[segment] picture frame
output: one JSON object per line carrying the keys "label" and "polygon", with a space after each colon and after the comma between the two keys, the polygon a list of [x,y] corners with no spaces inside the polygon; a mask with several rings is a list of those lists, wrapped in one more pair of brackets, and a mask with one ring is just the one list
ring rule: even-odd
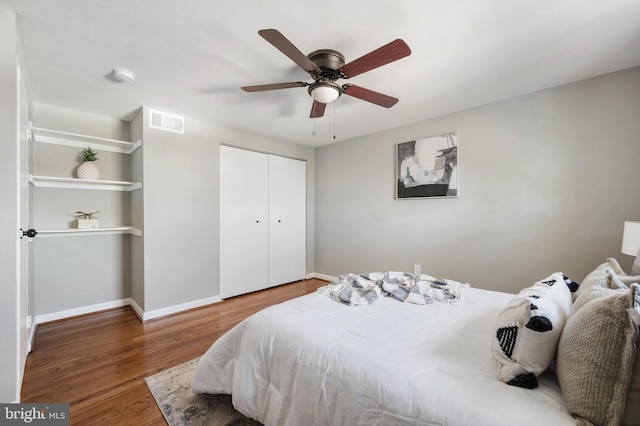
{"label": "picture frame", "polygon": [[453,198],[458,197],[458,155],[459,143],[458,132],[456,131],[400,143],[396,147],[396,199],[443,198]]}

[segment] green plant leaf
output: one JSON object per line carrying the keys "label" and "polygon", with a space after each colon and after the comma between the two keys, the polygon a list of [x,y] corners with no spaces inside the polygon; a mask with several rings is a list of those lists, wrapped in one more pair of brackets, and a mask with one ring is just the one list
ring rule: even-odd
{"label": "green plant leaf", "polygon": [[83,161],[88,161],[90,162],[98,160],[98,153],[91,148],[89,146],[81,151],[80,150],[80,155]]}

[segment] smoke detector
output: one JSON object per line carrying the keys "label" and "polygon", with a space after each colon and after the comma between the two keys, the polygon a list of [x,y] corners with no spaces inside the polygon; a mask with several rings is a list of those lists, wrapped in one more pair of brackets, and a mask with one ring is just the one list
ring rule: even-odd
{"label": "smoke detector", "polygon": [[113,72],[114,77],[117,81],[125,83],[129,83],[133,82],[135,78],[135,74],[129,70],[123,69],[117,68],[119,69],[114,69]]}

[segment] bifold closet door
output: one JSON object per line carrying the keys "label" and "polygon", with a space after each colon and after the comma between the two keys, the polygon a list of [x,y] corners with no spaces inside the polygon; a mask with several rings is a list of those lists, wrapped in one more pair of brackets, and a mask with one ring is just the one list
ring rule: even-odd
{"label": "bifold closet door", "polygon": [[306,162],[302,161],[273,155],[269,155],[269,286],[272,286],[304,279],[306,274]]}
{"label": "bifold closet door", "polygon": [[264,154],[220,145],[220,294],[225,298],[266,288],[268,284],[269,261],[268,202],[269,186],[268,182],[269,158]]}

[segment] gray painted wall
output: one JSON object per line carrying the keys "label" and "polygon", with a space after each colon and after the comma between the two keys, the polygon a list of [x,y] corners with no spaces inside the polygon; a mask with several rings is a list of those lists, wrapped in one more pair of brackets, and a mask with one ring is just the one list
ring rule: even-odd
{"label": "gray painted wall", "polygon": [[[143,181],[143,189],[129,193],[102,191],[34,188],[34,224],[37,229],[75,227],[73,211],[100,211],[100,226],[116,226],[129,223],[143,230],[143,238],[125,235],[80,236],[76,237],[36,238],[34,242],[34,271],[37,316],[114,301],[131,297],[146,312],[162,309],[219,295],[219,143],[227,144],[307,160],[308,186],[308,230],[307,271],[314,272],[314,149],[307,148],[234,131],[187,117],[184,135],[148,128],[148,108],[141,108],[131,123],[50,105],[34,104],[33,126],[50,129],[123,140],[143,139],[143,147],[130,157],[101,151],[98,164],[104,179]],[[34,144],[33,174],[72,177],[78,164],[76,148],[45,144]]]}
{"label": "gray painted wall", "polygon": [[[317,148],[316,156],[316,271],[333,276],[347,272],[360,273],[385,270],[413,271],[413,264],[421,264],[423,273],[468,282],[477,287],[514,292],[555,271],[562,271],[578,281],[608,257],[616,257],[629,271],[632,258],[620,253],[624,220],[640,220],[640,198],[638,194],[640,147],[640,67],[483,106],[369,136]],[[394,144],[441,133],[459,130],[460,197],[451,199],[395,200]]]}
{"label": "gray painted wall", "polygon": [[217,157],[211,135],[196,126],[190,119],[186,126],[187,132],[183,135],[148,128],[148,109],[144,108],[143,182],[144,180],[144,311],[151,311],[216,295],[215,289],[218,273],[217,263],[215,259],[217,250],[217,230],[214,225],[216,205],[213,188],[217,173]]}
{"label": "gray painted wall", "polygon": [[[144,290],[144,238],[131,238],[131,297],[136,304],[143,310],[145,309]],[[130,196],[131,210],[131,225],[140,230],[144,230],[144,182],[142,189],[131,192]],[[131,165],[132,181],[137,182],[143,182],[143,158],[144,146],[131,154]],[[139,108],[130,124],[131,141],[143,140],[143,108]]]}
{"label": "gray painted wall", "polygon": [[2,203],[0,210],[0,286],[2,297],[0,297],[0,362],[0,402],[15,402],[19,396],[18,379],[17,339],[18,327],[17,317],[16,252],[16,233],[20,226],[17,222],[16,206],[18,198],[17,189],[16,139],[17,108],[16,67],[16,18],[14,13],[0,7],[0,94],[0,165],[0,196]]}
{"label": "gray painted wall", "polygon": [[[131,259],[130,238],[136,238],[128,235],[99,235],[101,236],[38,237],[33,240],[33,259],[36,315],[40,316],[57,312],[125,299],[131,296]],[[36,229],[55,229],[76,227],[74,211],[99,211],[100,227],[128,225],[131,219],[130,194],[121,192],[43,188],[33,188],[33,224]],[[33,103],[33,126],[54,130],[129,141],[130,124],[125,121],[44,104]],[[75,177],[75,171],[80,163],[78,156],[79,148],[39,143],[32,143],[33,157],[32,174],[50,176]],[[101,179],[125,181],[132,179],[130,156],[100,151],[98,163],[101,173]]]}
{"label": "gray painted wall", "polygon": [[[514,291],[557,269],[580,279],[607,256],[617,256],[627,267],[631,260],[619,253],[622,222],[640,217],[640,201],[632,195],[639,174],[633,163],[638,156],[638,93],[639,69],[634,69],[479,107],[362,138],[313,149],[249,135],[187,117],[185,136],[147,128],[148,109],[142,108],[131,123],[36,103],[33,122],[37,126],[120,139],[143,139],[144,145],[123,169],[107,154],[100,167],[112,178],[128,178],[125,174],[143,175],[144,189],[131,194],[131,206],[114,194],[100,220],[122,223],[128,219],[144,229],[144,239],[122,236],[37,240],[35,246],[38,315],[132,296],[146,312],[219,295],[218,198],[219,143],[308,160],[308,232],[307,271],[331,275],[389,269],[410,270],[418,262],[426,273],[467,281],[479,287]],[[460,198],[395,201],[394,143],[453,130],[460,131]],[[35,218],[48,226],[65,226],[70,204],[79,191],[36,190]],[[47,161],[35,160],[34,173],[53,174],[73,169],[73,148],[38,145]],[[54,296],[61,287],[67,290],[72,297]],[[84,197],[88,202],[98,195],[88,190]],[[131,238],[131,248],[122,240]]]}
{"label": "gray painted wall", "polygon": [[314,208],[313,182],[314,170],[314,151],[311,149],[234,131],[188,117],[186,117],[184,135],[147,128],[148,110],[145,106],[143,156],[144,188],[144,310],[150,311],[219,295],[219,144],[227,144],[307,160],[308,174],[308,237],[307,270],[311,272],[314,266],[313,212]]}

